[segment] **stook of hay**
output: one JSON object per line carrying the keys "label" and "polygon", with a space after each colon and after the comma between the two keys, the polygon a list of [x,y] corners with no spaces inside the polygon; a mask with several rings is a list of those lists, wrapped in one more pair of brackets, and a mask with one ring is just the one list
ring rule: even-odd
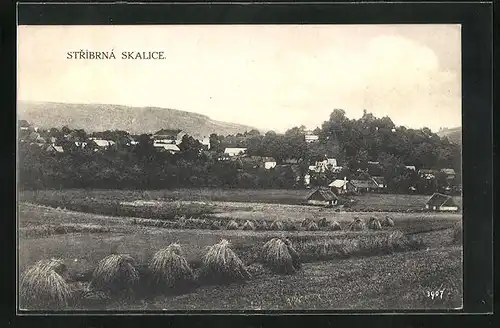
{"label": "stook of hay", "polygon": [[262,259],[266,266],[267,266],[273,271],[277,273],[291,274],[297,271],[300,267],[300,258],[296,250],[292,246],[289,240],[282,240],[278,238],[274,238],[269,241],[263,246]]}
{"label": "stook of hay", "polygon": [[310,231],[318,231],[319,229],[318,224],[317,226],[316,222],[310,222],[308,226],[307,225],[307,230]]}
{"label": "stook of hay", "polygon": [[301,223],[301,226],[305,228],[311,223],[312,219],[308,218],[304,218]]}
{"label": "stook of hay", "polygon": [[270,228],[272,230],[283,230],[284,227],[282,222],[278,220],[276,220],[271,223]]}
{"label": "stook of hay", "polygon": [[256,224],[256,230],[261,230],[261,231],[269,229],[268,228],[268,226],[265,220],[263,221],[259,222],[261,223]]}
{"label": "stook of hay", "polygon": [[365,225],[363,221],[359,218],[356,218],[355,220],[350,223],[349,228],[350,231],[361,231],[365,229]]}
{"label": "stook of hay", "polygon": [[327,222],[326,218],[323,218],[317,221],[317,225],[319,228],[323,228],[327,227]]}
{"label": "stook of hay", "polygon": [[36,308],[59,308],[62,306],[67,306],[72,297],[72,290],[70,286],[63,277],[67,270],[62,260],[58,259],[52,259],[48,260],[42,260],[36,263],[23,273],[21,277],[19,290],[20,294],[20,300],[24,306]]}
{"label": "stook of hay", "polygon": [[387,215],[381,223],[382,226],[385,227],[394,227],[394,223],[393,219],[388,216]]}
{"label": "stook of hay", "polygon": [[382,227],[380,222],[377,218],[371,217],[368,223],[368,228],[371,230],[382,230]]}
{"label": "stook of hay", "polygon": [[242,230],[255,230],[255,226],[254,223],[248,220],[247,220],[242,227]]}
{"label": "stook of hay", "polygon": [[169,288],[174,288],[183,286],[193,281],[193,272],[184,256],[183,256],[181,247],[178,243],[174,243],[165,248],[155,253],[149,264],[149,270],[151,274],[152,283],[158,286]]}
{"label": "stook of hay", "polygon": [[328,230],[333,231],[338,231],[342,230],[342,228],[339,222],[337,221],[332,221],[328,226]]}
{"label": "stook of hay", "polygon": [[202,262],[202,267],[200,277],[203,280],[219,283],[227,283],[246,280],[250,278],[250,275],[244,264],[235,252],[230,249],[230,244],[227,240],[223,239],[220,242],[209,247],[208,250],[204,256]]}
{"label": "stook of hay", "polygon": [[236,221],[233,220],[229,221],[229,222],[226,227],[227,230],[237,230],[238,228],[238,223]]}
{"label": "stook of hay", "polygon": [[112,293],[120,293],[122,292],[131,291],[139,280],[139,274],[135,266],[135,260],[129,255],[117,254],[113,254],[106,257],[99,262],[93,273],[90,285],[93,288],[97,290],[106,291]]}
{"label": "stook of hay", "polygon": [[210,229],[213,230],[218,230],[222,227],[221,226],[219,221],[212,221],[210,224]]}

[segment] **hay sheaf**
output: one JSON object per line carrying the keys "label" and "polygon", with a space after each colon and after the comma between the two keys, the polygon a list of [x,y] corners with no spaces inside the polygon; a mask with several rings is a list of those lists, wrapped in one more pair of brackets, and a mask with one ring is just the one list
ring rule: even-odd
{"label": "hay sheaf", "polygon": [[239,227],[237,222],[233,220],[231,220],[231,222],[230,220],[226,226],[226,229],[229,230],[237,230],[238,228]]}
{"label": "hay sheaf", "polygon": [[262,255],[262,261],[273,271],[277,273],[291,274],[295,272],[300,269],[300,257],[297,251],[293,247],[290,241],[286,239],[273,238],[264,245]]}
{"label": "hay sheaf", "polygon": [[301,226],[305,228],[312,222],[312,219],[308,218],[304,218],[301,223]]}
{"label": "hay sheaf", "polygon": [[319,229],[318,224],[317,226],[316,222],[310,222],[308,226],[307,225],[307,230],[310,231],[318,231]]}
{"label": "hay sheaf", "polygon": [[227,283],[246,280],[250,278],[250,275],[243,262],[238,256],[230,247],[230,243],[223,238],[219,243],[209,246],[207,251],[202,260],[202,266],[200,274],[200,279],[206,281],[218,283]]}
{"label": "hay sheaf", "polygon": [[368,224],[368,228],[371,230],[382,230],[382,226],[380,222],[377,218],[373,217],[371,219],[370,217]]}
{"label": "hay sheaf", "polygon": [[152,283],[160,287],[173,288],[182,287],[192,282],[194,277],[192,270],[184,256],[183,256],[181,247],[178,243],[173,243],[166,248],[158,251],[155,253],[149,264],[149,270],[151,275]]}
{"label": "hay sheaf", "polygon": [[20,285],[19,289],[22,306],[26,306],[30,308],[58,308],[67,306],[72,297],[72,290],[68,283],[63,279],[67,269],[62,260],[58,259],[51,259],[49,260],[41,260],[32,266],[22,274],[20,281]]}
{"label": "hay sheaf", "polygon": [[284,226],[282,222],[280,220],[276,220],[271,223],[270,228],[272,230],[283,230]]}
{"label": "hay sheaf", "polygon": [[392,218],[388,216],[387,215],[381,223],[382,227],[394,227],[394,222]]}
{"label": "hay sheaf", "polygon": [[365,230],[365,224],[360,218],[356,218],[350,223],[348,231],[349,230],[352,231],[360,231]]}
{"label": "hay sheaf", "polygon": [[316,223],[319,228],[323,228],[327,227],[328,223],[326,219],[327,218],[323,218],[319,220]]}
{"label": "hay sheaf", "polygon": [[242,227],[242,230],[255,230],[255,226],[254,223],[248,220],[247,220]]}
{"label": "hay sheaf", "polygon": [[90,286],[93,289],[105,291],[112,293],[132,291],[139,280],[139,274],[135,266],[135,260],[130,255],[120,254],[113,254],[106,257],[99,262],[93,273]]}
{"label": "hay sheaf", "polygon": [[342,228],[339,222],[337,221],[333,221],[331,222],[330,222],[327,228],[329,229],[327,230],[334,231],[338,231],[342,230]]}

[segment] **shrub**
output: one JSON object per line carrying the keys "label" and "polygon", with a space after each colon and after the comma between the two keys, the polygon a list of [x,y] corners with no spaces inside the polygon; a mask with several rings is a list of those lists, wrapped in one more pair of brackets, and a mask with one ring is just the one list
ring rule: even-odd
{"label": "shrub", "polygon": [[298,228],[295,223],[291,220],[287,220],[284,224],[284,230],[289,231],[297,231],[298,229]]}
{"label": "shrub", "polygon": [[220,283],[226,283],[245,280],[250,278],[250,275],[241,259],[230,249],[230,245],[228,241],[223,238],[219,243],[209,246],[207,251],[203,258],[200,276],[202,280]]}
{"label": "shrub", "polygon": [[380,222],[377,218],[373,217],[371,219],[370,217],[368,224],[368,228],[371,230],[382,230],[382,227]]}
{"label": "shrub", "polygon": [[155,253],[149,264],[149,269],[152,279],[152,283],[158,286],[169,288],[177,288],[185,286],[193,281],[193,272],[183,254],[180,245],[175,243],[168,246],[168,247]]}
{"label": "shrub", "polygon": [[238,228],[238,223],[236,221],[232,220],[226,225],[226,229],[229,230],[237,230]]}
{"label": "shrub", "polygon": [[255,230],[255,226],[254,223],[248,220],[247,220],[242,227],[242,230]]}
{"label": "shrub", "polygon": [[38,308],[46,308],[55,309],[63,306],[67,306],[72,296],[72,291],[69,285],[62,276],[68,270],[61,259],[51,259],[49,260],[42,260],[33,265],[26,271],[21,276],[19,289],[20,293],[20,299],[23,306]]}
{"label": "shrub", "polygon": [[394,222],[392,218],[388,216],[387,215],[381,223],[382,226],[385,227],[392,227],[394,226]]}
{"label": "shrub", "polygon": [[118,293],[132,291],[139,279],[139,274],[135,266],[135,261],[130,255],[113,254],[106,257],[99,262],[93,273],[91,283],[91,287],[97,290],[106,291],[112,293]]}
{"label": "shrub", "polygon": [[337,221],[333,221],[331,222],[330,222],[327,228],[329,229],[327,230],[334,231],[338,231],[342,230],[342,228],[339,222]]}
{"label": "shrub", "polygon": [[280,220],[276,220],[271,223],[270,228],[272,230],[283,230],[283,224]]}
{"label": "shrub", "polygon": [[282,273],[289,274],[296,272],[300,267],[300,258],[297,251],[293,248],[290,241],[288,240],[285,241],[278,238],[273,238],[264,245],[263,250],[263,254],[262,259],[265,264],[273,271],[278,273]]}
{"label": "shrub", "polygon": [[221,225],[219,221],[212,221],[210,224],[210,229],[213,230],[219,230],[221,227]]}
{"label": "shrub", "polygon": [[310,231],[315,231],[319,230],[319,229],[318,225],[314,222],[312,220],[312,223],[311,221],[307,227],[307,230]]}

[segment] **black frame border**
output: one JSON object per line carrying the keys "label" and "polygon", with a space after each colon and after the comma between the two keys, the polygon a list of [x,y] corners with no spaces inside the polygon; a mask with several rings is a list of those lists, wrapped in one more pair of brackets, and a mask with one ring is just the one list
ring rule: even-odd
{"label": "black frame border", "polygon": [[[72,4],[40,3],[18,3],[12,16],[2,21],[15,23],[6,29],[9,33],[1,37],[2,48],[15,50],[4,58],[11,64],[13,83],[16,77],[16,25],[95,25],[184,24],[414,24],[433,23],[462,24],[462,89],[463,105],[462,116],[463,152],[464,218],[464,304],[462,313],[485,313],[493,311],[493,118],[492,70],[493,66],[493,6],[492,2],[460,3],[405,3],[317,3],[305,4],[278,3],[188,4],[78,3]],[[7,184],[3,184],[5,197],[15,203],[16,173],[15,156],[13,162],[8,160],[15,152],[15,113],[16,95],[15,84],[11,83],[10,98],[13,117],[10,121],[13,150],[9,149],[2,158],[2,181],[11,182],[12,189],[7,189]],[[11,300],[14,305],[12,311],[16,314],[15,293],[15,255],[5,254],[11,256],[13,283],[6,287],[13,290]],[[336,319],[351,314],[386,313],[377,311],[332,311]],[[16,249],[16,240],[11,235],[2,239],[4,243],[3,251]],[[249,315],[258,314],[252,311],[232,311],[224,314],[245,314],[246,327],[251,321]],[[96,327],[89,311],[80,322]],[[3,230],[15,233],[15,224],[12,219]],[[208,312],[202,312],[203,316],[194,315],[190,317],[202,319],[206,325]],[[295,314],[324,314],[316,311],[302,311]],[[267,311],[262,314],[291,314],[287,312]],[[424,311],[429,314],[436,313],[454,313],[454,311]],[[398,311],[399,314],[411,314],[423,311]],[[52,326],[61,319],[70,319],[63,316],[55,317]],[[115,323],[126,318],[120,316],[110,320]],[[140,320],[145,323],[153,317],[142,316]],[[22,317],[26,324],[35,317]],[[374,320],[373,316],[366,315],[366,320]],[[172,324],[178,318],[168,317]],[[16,214],[16,206],[6,211],[13,210],[12,214]],[[227,315],[218,315],[214,318],[223,318]],[[106,317],[114,312],[105,312]],[[9,177],[8,171],[15,173]],[[16,21],[16,8],[19,12]],[[416,316],[411,322],[418,321]]]}

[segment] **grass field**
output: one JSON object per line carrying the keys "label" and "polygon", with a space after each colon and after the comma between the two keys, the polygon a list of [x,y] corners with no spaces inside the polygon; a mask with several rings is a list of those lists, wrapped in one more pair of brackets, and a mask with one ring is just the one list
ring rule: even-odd
{"label": "grass field", "polygon": [[[62,202],[70,202],[75,199],[97,199],[102,202],[119,200],[123,202],[130,202],[138,200],[156,200],[171,201],[176,200],[180,201],[221,202],[253,203],[298,205],[303,204],[311,190],[264,190],[230,189],[226,190],[220,189],[186,189],[145,191],[135,190],[93,190],[72,189],[68,190],[62,190],[24,191],[20,193],[20,200],[28,201],[39,200],[50,200]],[[375,211],[418,210],[422,209],[430,196],[422,195],[369,194],[358,196],[353,196],[355,203],[350,210],[355,211],[371,210]],[[461,197],[453,197],[457,204],[461,207]]]}
{"label": "grass field", "polygon": [[[97,307],[108,310],[157,309],[175,310],[192,309],[350,309],[453,308],[461,306],[461,247],[452,242],[452,227],[462,216],[457,214],[391,213],[396,226],[382,231],[341,232],[321,231],[264,231],[177,229],[156,228],[134,224],[135,217],[78,212],[22,202],[19,207],[19,268],[20,273],[37,261],[54,257],[63,259],[68,266],[70,281],[86,281],[99,260],[112,253],[130,254],[136,259],[141,271],[155,252],[173,242],[179,242],[190,265],[196,270],[207,247],[226,237],[231,243],[232,248],[255,273],[248,283],[222,286],[199,286],[194,290],[178,295],[144,295],[130,299],[110,299]],[[208,207],[207,219],[233,219],[262,218],[266,220],[283,219],[300,220],[305,217],[317,218],[322,217],[348,223],[355,216],[365,219],[371,216],[382,216],[386,213],[335,212],[329,209],[258,202],[242,204],[227,193],[221,191],[217,199],[184,199],[178,194],[177,207],[183,209]],[[258,266],[258,254],[264,243],[272,238],[285,236],[292,240],[305,265],[296,275],[284,276],[273,274]],[[55,192],[43,191],[36,196],[25,193],[20,197],[33,203],[38,199],[62,200],[91,198],[116,204],[139,200],[155,200],[155,197],[141,198],[147,192],[88,191],[72,190]],[[425,296],[425,290],[440,287],[446,288],[445,298],[438,300],[431,300]],[[392,232],[397,230],[407,234],[398,241],[402,246],[386,246]],[[338,245],[343,247],[343,252],[338,253]],[[76,305],[71,308],[89,308]]]}

